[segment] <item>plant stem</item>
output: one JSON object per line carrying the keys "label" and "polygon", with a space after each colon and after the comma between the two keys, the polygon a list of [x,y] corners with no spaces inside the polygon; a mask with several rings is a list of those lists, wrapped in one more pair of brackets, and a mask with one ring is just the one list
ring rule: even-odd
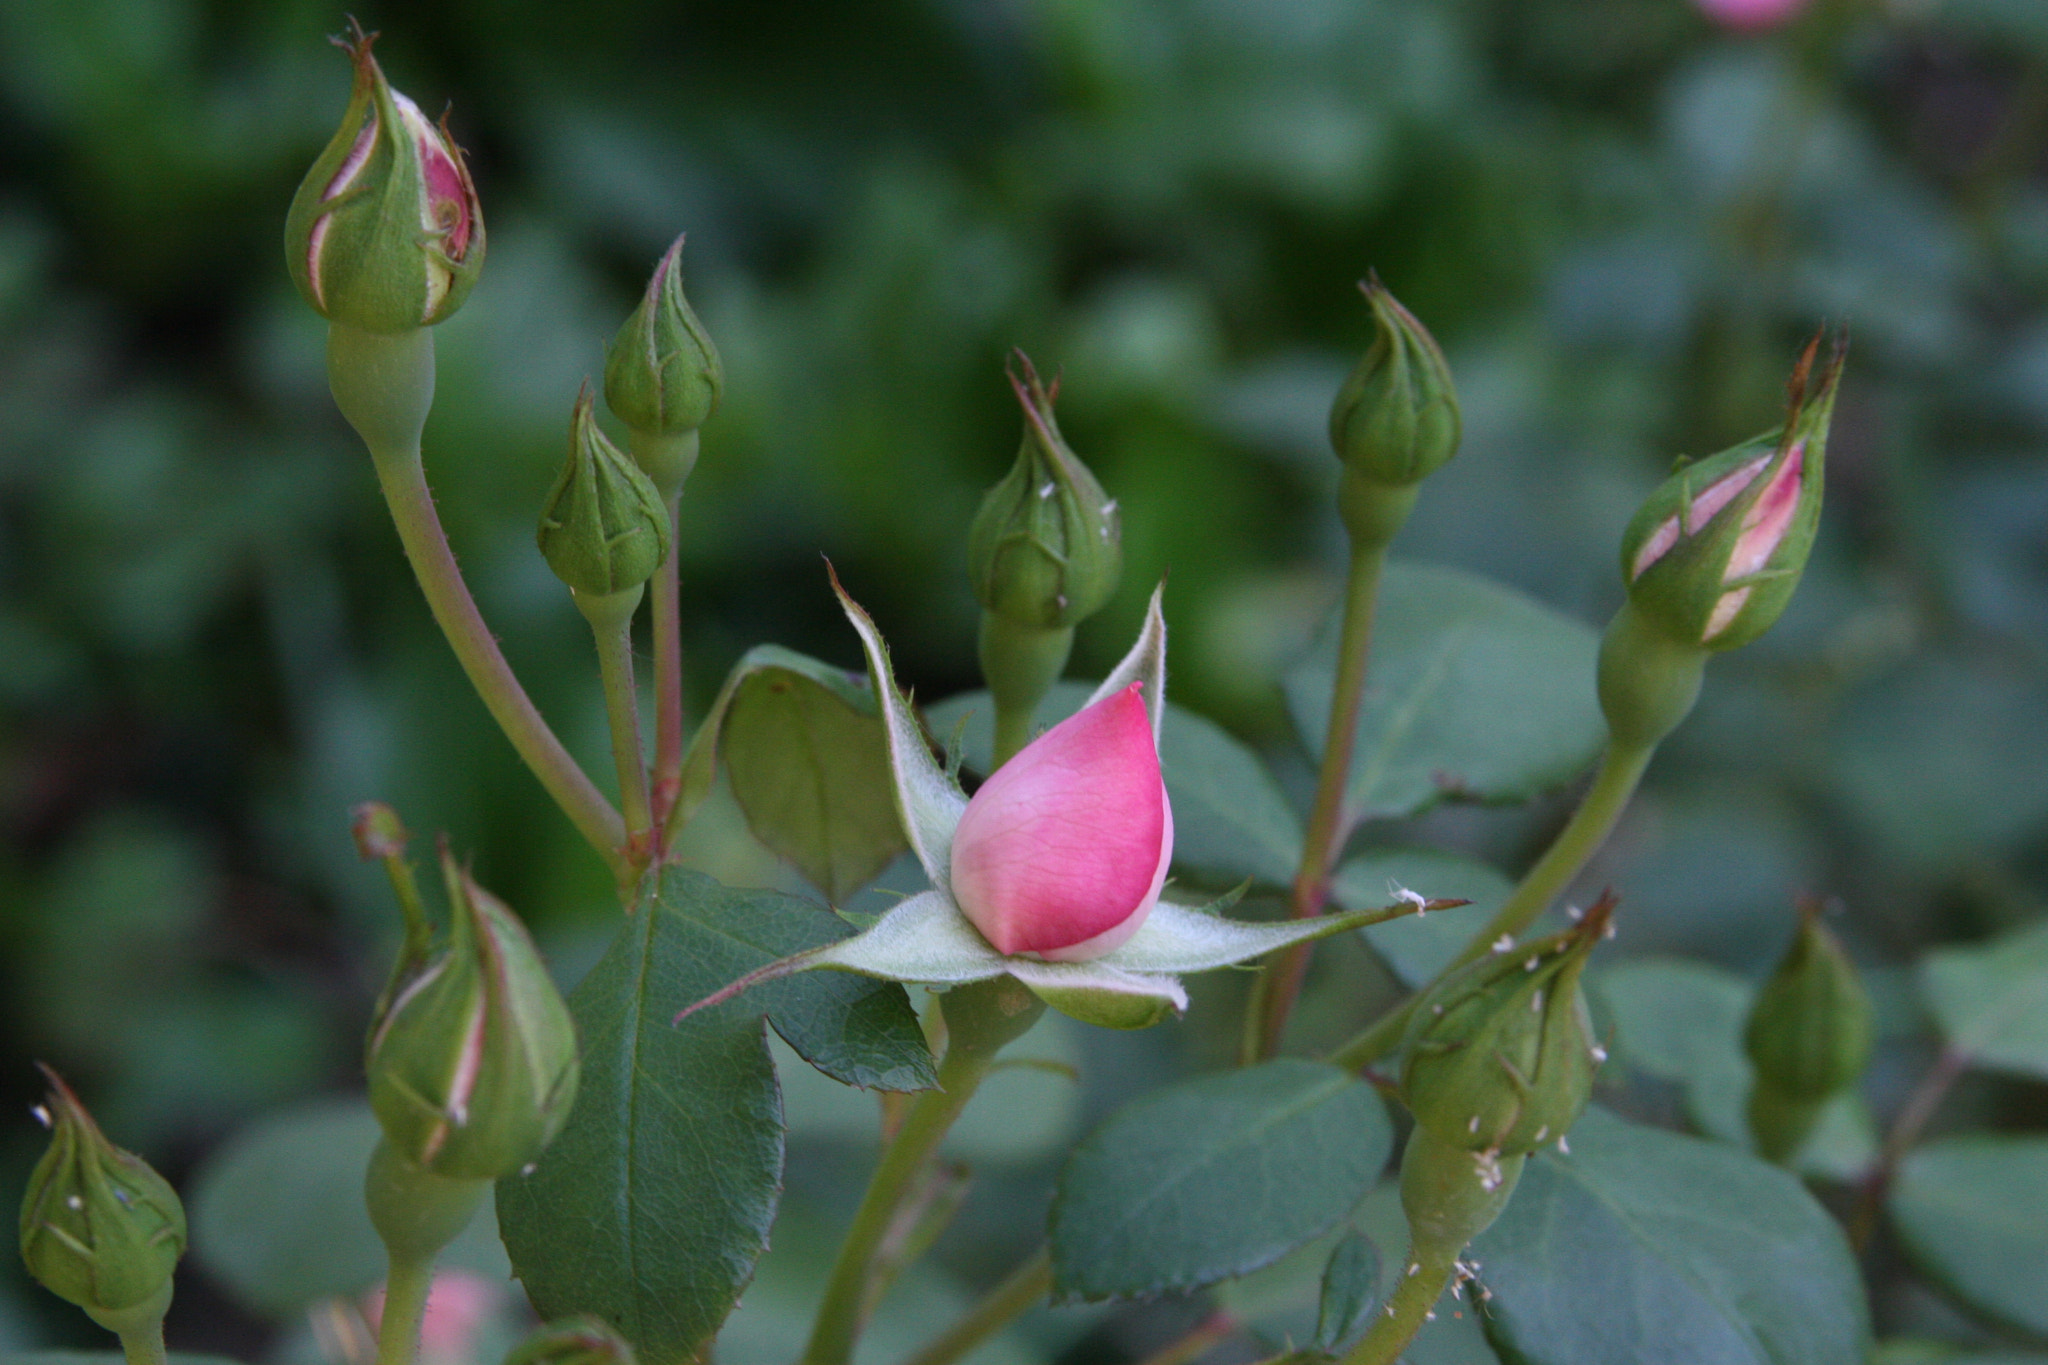
{"label": "plant stem", "polygon": [[1852,1246],[1861,1253],[1874,1234],[1882,1201],[1902,1161],[1916,1144],[1949,1091],[1970,1065],[1969,1056],[1950,1046],[1942,1050],[1932,1067],[1915,1087],[1888,1132],[1875,1163],[1861,1181],[1849,1231]]}
{"label": "plant stem", "polygon": [[656,738],[652,799],[652,825],[657,831],[665,827],[667,816],[680,791],[680,774],[685,749],[678,553],[673,546],[673,537],[679,534],[680,488],[666,498],[672,529],[672,549],[655,575],[651,587],[652,634],[654,657]]}
{"label": "plant stem", "polygon": [[955,1324],[908,1359],[905,1365],[951,1365],[1047,1296],[1053,1283],[1048,1249],[1042,1247],[1021,1264]]}
{"label": "plant stem", "polygon": [[376,1365],[412,1365],[417,1351],[424,1316],[433,1278],[433,1258],[391,1260],[380,1319]]}
{"label": "plant stem", "polygon": [[576,601],[593,628],[624,816],[626,857],[636,867],[644,867],[650,855],[653,825],[647,774],[641,736],[631,633],[634,612],[643,594],[639,588],[599,597],[576,593]]}
{"label": "plant stem", "polygon": [[803,1365],[848,1365],[864,1318],[873,1259],[914,1180],[992,1067],[998,1050],[1028,1029],[1043,1011],[1043,1004],[1010,977],[955,988],[941,999],[950,1041],[938,1074],[939,1087],[919,1093],[870,1181],[834,1265],[802,1358]]}
{"label": "plant stem", "polygon": [[[1387,541],[1365,542],[1353,539],[1327,736],[1316,793],[1292,896],[1291,915],[1300,919],[1320,913],[1328,898],[1332,867],[1350,834],[1353,821],[1346,800],[1366,678],[1379,585],[1386,559]],[[1270,960],[1255,989],[1252,1003],[1257,1031],[1247,1030],[1245,1062],[1276,1054],[1305,975],[1313,945],[1306,943],[1287,948]]]}
{"label": "plant stem", "polygon": [[166,1365],[167,1359],[161,1315],[146,1325],[120,1332],[118,1336],[128,1365]]}
{"label": "plant stem", "polygon": [[1340,1365],[1393,1365],[1428,1320],[1453,1271],[1456,1260],[1455,1252],[1419,1257],[1409,1263],[1419,1267],[1412,1273],[1403,1273],[1385,1307],[1378,1312],[1364,1337],[1341,1360]]}
{"label": "plant stem", "polygon": [[384,337],[333,324],[329,338],[329,378],[339,407],[364,439],[409,562],[435,618],[476,691],[519,754],[570,820],[621,878],[629,872],[620,850],[625,831],[619,816],[561,744],[519,684],[472,599],[448,543],[425,478],[419,440],[433,388],[433,344],[429,330]]}
{"label": "plant stem", "polygon": [[[1605,842],[1634,792],[1655,750],[1655,745],[1625,745],[1610,739],[1590,787],[1564,828],[1484,928],[1476,933],[1447,971],[1484,956],[1503,935],[1513,938],[1537,919]],[[1362,1069],[1390,1053],[1399,1043],[1421,993],[1417,993],[1329,1055],[1331,1063],[1349,1069]]]}

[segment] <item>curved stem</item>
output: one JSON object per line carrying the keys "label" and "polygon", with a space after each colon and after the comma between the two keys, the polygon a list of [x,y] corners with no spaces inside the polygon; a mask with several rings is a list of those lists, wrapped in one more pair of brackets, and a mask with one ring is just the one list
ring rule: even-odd
{"label": "curved stem", "polygon": [[1860,1253],[1874,1234],[1881,1204],[1900,1163],[1916,1144],[1953,1085],[1969,1067],[1969,1057],[1956,1048],[1944,1048],[1929,1071],[1915,1087],[1887,1133],[1876,1161],[1860,1183],[1855,1210],[1851,1218],[1849,1232],[1852,1246]]}
{"label": "curved stem", "polygon": [[626,857],[636,865],[644,865],[649,855],[653,824],[646,766],[642,745],[631,635],[633,613],[642,593],[637,589],[603,598],[576,597],[592,627],[597,651],[624,818]]}
{"label": "curved stem", "polygon": [[1188,1365],[1238,1330],[1239,1324],[1226,1313],[1219,1310],[1211,1314],[1195,1327],[1143,1360],[1139,1365]]}
{"label": "curved stem", "polygon": [[[1332,867],[1350,834],[1352,821],[1346,800],[1366,677],[1378,592],[1387,552],[1387,542],[1363,543],[1353,541],[1327,736],[1316,793],[1292,895],[1291,914],[1300,919],[1320,913],[1328,898]],[[1283,950],[1269,962],[1255,989],[1251,1006],[1257,1026],[1247,1029],[1245,1062],[1275,1055],[1305,975],[1313,945],[1305,942]]]}
{"label": "curved stem", "polygon": [[941,1001],[950,1040],[938,1073],[939,1087],[918,1094],[875,1171],[834,1264],[804,1352],[802,1365],[848,1365],[865,1318],[874,1257],[922,1168],[991,1069],[1000,1048],[1024,1033],[1043,1011],[1044,1005],[1010,977],[953,988]]}
{"label": "curved stem", "polygon": [[[1625,745],[1610,739],[1593,781],[1567,824],[1484,928],[1478,931],[1446,971],[1482,957],[1504,934],[1512,938],[1534,922],[1589,861],[1610,834],[1635,791],[1655,751],[1655,745]],[[1399,1043],[1420,994],[1416,994],[1333,1052],[1327,1060],[1346,1069],[1360,1069],[1389,1054]]]}
{"label": "curved stem", "polygon": [[1452,1273],[1457,1259],[1454,1253],[1418,1256],[1409,1263],[1418,1268],[1402,1275],[1386,1305],[1377,1313],[1364,1337],[1341,1360],[1339,1365],[1393,1365],[1428,1320]]}
{"label": "curved stem", "polygon": [[422,1259],[391,1259],[379,1327],[376,1365],[413,1365],[433,1277],[433,1259],[429,1257]]}
{"label": "curved stem", "polygon": [[1016,1318],[1047,1297],[1053,1281],[1048,1249],[1041,1247],[992,1290],[960,1320],[909,1358],[904,1365],[952,1365]]}

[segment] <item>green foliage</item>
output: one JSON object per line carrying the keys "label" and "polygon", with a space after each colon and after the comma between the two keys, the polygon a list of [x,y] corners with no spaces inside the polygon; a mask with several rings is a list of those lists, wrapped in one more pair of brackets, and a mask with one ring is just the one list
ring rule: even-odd
{"label": "green foliage", "polygon": [[[1361,716],[1347,799],[1365,817],[1412,815],[1448,798],[1496,802],[1522,800],[1568,780],[1590,763],[1606,736],[1591,687],[1598,637],[1589,628],[1496,583],[1442,567],[1393,563],[1385,574],[1374,630],[1365,710]],[[1295,723],[1311,751],[1320,754],[1327,731],[1336,644],[1334,628],[1326,628],[1306,659],[1286,676],[1287,695]]]}
{"label": "green foliage", "polygon": [[1948,1043],[1974,1065],[2048,1078],[2048,921],[2017,930],[1981,946],[1942,949],[1928,955],[1921,967],[1921,987]]}
{"label": "green foliage", "polygon": [[1368,1085],[1331,1066],[1286,1059],[1164,1087],[1126,1105],[1079,1144],[1064,1169],[1052,1212],[1051,1236],[1056,1296],[1079,1299],[1139,1296],[1189,1290],[1257,1270],[1325,1231],[1369,1189],[1385,1165],[1392,1137],[1386,1111]]}
{"label": "green foliage", "polygon": [[1323,1275],[1314,1343],[1322,1351],[1336,1353],[1361,1330],[1376,1303],[1381,1266],[1376,1247],[1360,1233],[1353,1231],[1345,1235],[1332,1250]]}
{"label": "green foliage", "polygon": [[1648,1360],[1690,1360],[1773,1365],[1860,1365],[1868,1349],[1869,1315],[1860,1278],[1840,1228],[1793,1177],[1722,1146],[1635,1125],[1594,1108],[1573,1129],[1570,1156],[1549,1149],[1530,1158],[1513,1202],[1473,1249],[1492,1293],[1488,1331],[1510,1365],[1611,1365]]}
{"label": "green foliage", "polygon": [[1991,1318],[2037,1336],[2048,1337],[2048,1225],[2039,1214],[2048,1204],[2048,1141],[2038,1137],[1979,1135],[1943,1138],[1908,1154],[1890,1191],[1887,1207],[1911,1256],[1928,1273],[1970,1307]]}
{"label": "green foliage", "polygon": [[845,1083],[904,1090],[933,1084],[930,1056],[900,987],[835,973],[800,976],[674,1023],[677,1012],[744,973],[786,954],[849,935],[852,928],[811,904],[771,893],[731,891],[697,874],[672,870],[569,999],[583,1046],[583,1081],[567,1126],[531,1171],[499,1182],[499,1223],[517,1275],[546,1318],[595,1314],[629,1335],[643,1359],[659,1365],[691,1358],[728,1315],[764,1247],[779,1192],[783,1147],[779,1094],[762,1030],[762,1014],[811,1063]]}

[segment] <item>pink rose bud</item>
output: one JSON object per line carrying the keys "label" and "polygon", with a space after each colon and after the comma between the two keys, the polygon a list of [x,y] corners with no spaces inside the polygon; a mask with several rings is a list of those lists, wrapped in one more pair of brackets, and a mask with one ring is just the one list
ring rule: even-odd
{"label": "pink rose bud", "polygon": [[1780,26],[1794,18],[1806,7],[1807,0],[1696,0],[1699,9],[1710,19],[1728,29],[1744,32],[1759,32]]}
{"label": "pink rose bud", "polygon": [[999,953],[1082,962],[1110,952],[1134,935],[1158,900],[1171,856],[1174,823],[1139,682],[1056,724],[1006,763],[974,794],[955,832],[951,858],[952,891],[962,911]]}
{"label": "pink rose bud", "polygon": [[353,41],[337,40],[356,65],[351,98],[340,129],[302,182],[287,218],[287,260],[306,300],[332,321],[377,333],[403,332],[442,321],[460,307],[480,269],[485,244],[480,207],[462,156],[445,127],[432,124],[413,101],[390,86],[370,51],[375,35],[356,30]]}

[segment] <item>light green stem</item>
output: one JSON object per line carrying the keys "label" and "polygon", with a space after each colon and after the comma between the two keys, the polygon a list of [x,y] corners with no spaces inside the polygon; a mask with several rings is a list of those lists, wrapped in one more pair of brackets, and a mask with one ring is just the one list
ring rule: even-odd
{"label": "light green stem", "polygon": [[[1610,739],[1594,779],[1568,823],[1485,927],[1475,934],[1447,971],[1483,956],[1504,934],[1513,938],[1533,923],[1603,844],[1626,807],[1654,753],[1655,746],[1626,746]],[[1420,992],[1330,1054],[1331,1063],[1354,1071],[1369,1065],[1398,1047]]]}
{"label": "light green stem", "polygon": [[984,609],[979,640],[979,661],[994,704],[994,749],[992,769],[999,768],[1030,742],[1032,722],[1038,705],[1061,674],[1071,653],[1073,627],[1040,628],[1021,624]]}
{"label": "light green stem", "polygon": [[[1292,895],[1291,914],[1300,919],[1320,913],[1328,898],[1332,868],[1350,834],[1351,820],[1346,801],[1367,672],[1379,586],[1387,556],[1387,541],[1353,541],[1327,735],[1316,794]],[[1257,1026],[1246,1031],[1245,1063],[1276,1055],[1307,969],[1313,945],[1305,942],[1281,951],[1269,962],[1254,991],[1251,1015]]]}
{"label": "light green stem", "polygon": [[369,333],[331,324],[328,355],[330,383],[339,407],[365,441],[406,554],[434,616],[476,691],[517,751],[554,800],[620,878],[631,872],[620,853],[625,831],[620,817],[564,748],[520,686],[473,601],[451,551],[425,478],[419,441],[433,389],[433,344],[430,330],[391,335]]}
{"label": "light green stem", "polygon": [[1412,1259],[1408,1264],[1419,1266],[1412,1275],[1404,1271],[1386,1305],[1378,1311],[1365,1335],[1341,1360],[1339,1365],[1393,1365],[1423,1326],[1455,1269],[1456,1251]]}
{"label": "light green stem", "polygon": [[919,1093],[873,1175],[834,1265],[802,1358],[803,1365],[848,1365],[862,1325],[873,1258],[916,1177],[993,1066],[998,1050],[1027,1030],[1043,1011],[1043,1004],[1010,977],[954,988],[942,1000],[950,1040],[935,1089]]}
{"label": "light green stem", "polygon": [[644,866],[650,855],[653,824],[647,772],[641,734],[631,633],[633,614],[644,593],[637,587],[624,592],[601,596],[576,594],[576,601],[593,629],[619,785],[621,806],[624,819],[626,859],[636,866]]}
{"label": "light green stem", "polygon": [[162,1327],[162,1320],[160,1316],[148,1325],[119,1333],[119,1339],[128,1365],[167,1365],[167,1353]]}
{"label": "light green stem", "polygon": [[999,1284],[953,1326],[909,1358],[905,1365],[951,1365],[975,1349],[1007,1324],[1047,1297],[1053,1281],[1048,1249],[1041,1247]]}
{"label": "light green stem", "polygon": [[379,1329],[376,1365],[413,1365],[420,1339],[422,1325],[433,1279],[433,1257],[390,1262]]}

